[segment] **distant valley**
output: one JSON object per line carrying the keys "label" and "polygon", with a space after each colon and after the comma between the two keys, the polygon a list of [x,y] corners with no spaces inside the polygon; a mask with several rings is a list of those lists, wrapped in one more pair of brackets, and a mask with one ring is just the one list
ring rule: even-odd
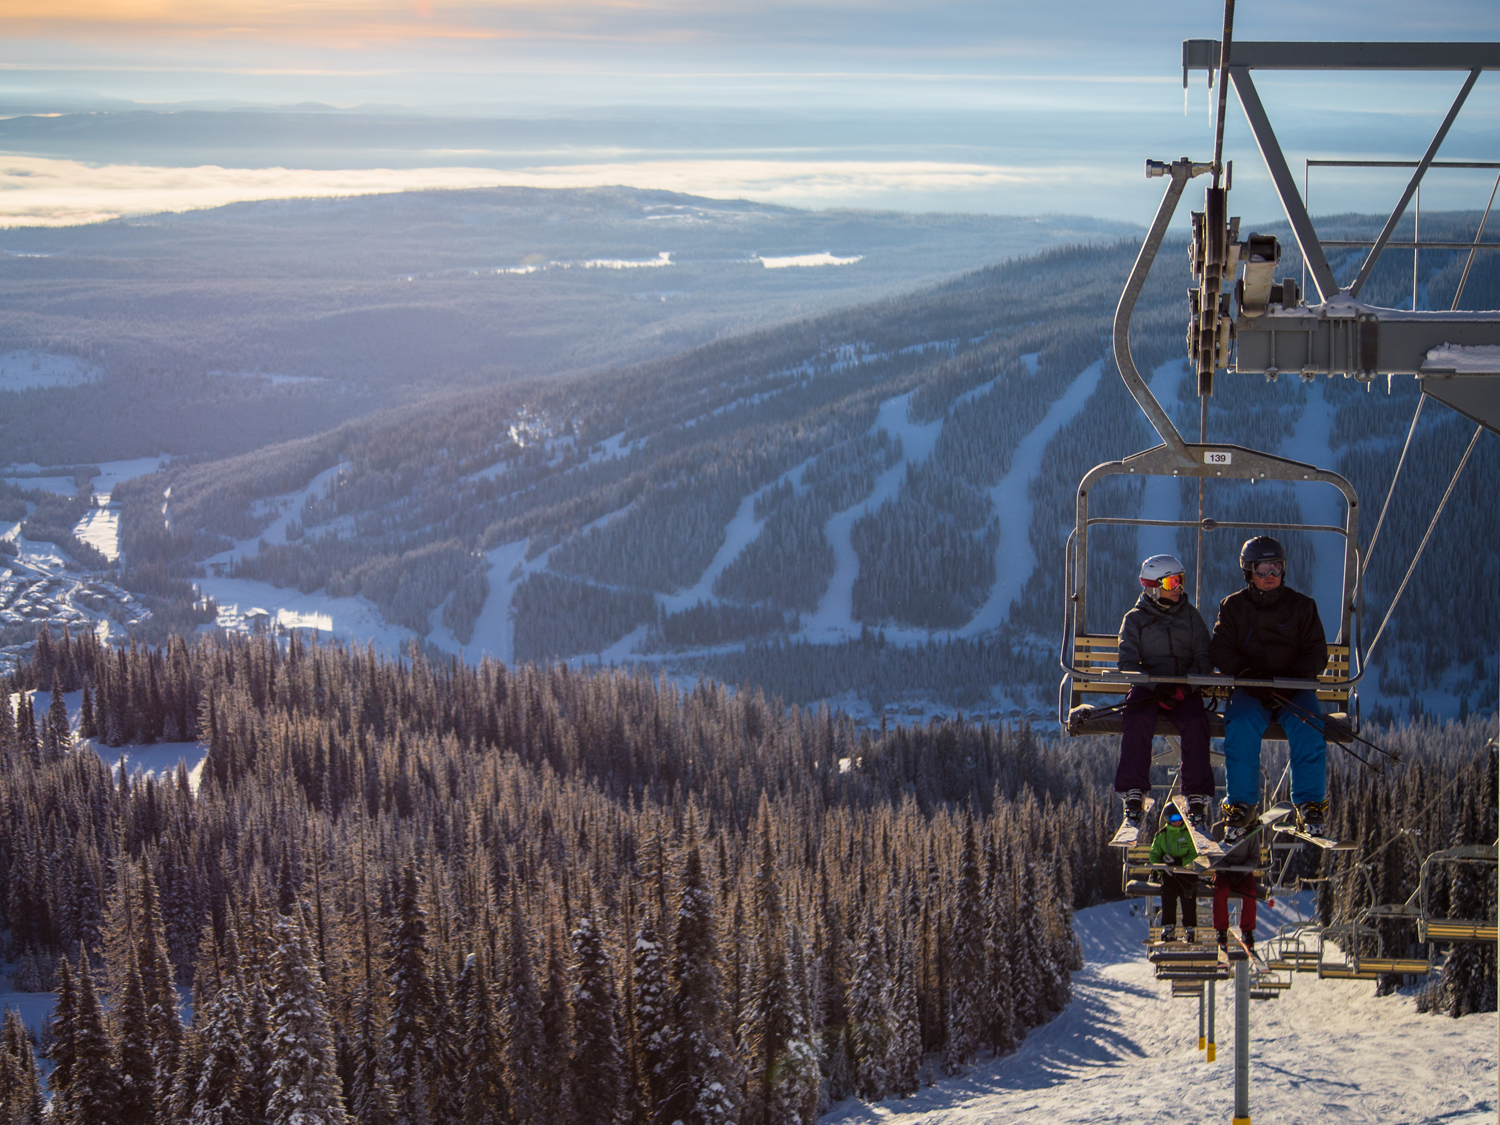
{"label": "distant valley", "polygon": [[[733,336],[613,371],[447,387],[308,436],[211,462],[181,458],[111,486],[124,567],[91,570],[134,592],[152,616],[130,627],[143,637],[170,628],[305,630],[398,651],[413,642],[439,658],[641,663],[680,680],[705,676],[798,702],[829,702],[868,722],[966,711],[1000,719],[1052,713],[1064,592],[1058,566],[1078,479],[1093,464],[1156,444],[1108,358],[1109,318],[1137,245],[1129,240],[1043,251],[906,293]],[[1210,404],[1210,435],[1338,469],[1361,490],[1368,536],[1416,399],[1411,381],[1373,390],[1349,380],[1267,383],[1225,376]],[[1494,636],[1453,629],[1448,599],[1406,598],[1364,689],[1368,708],[1385,718],[1487,707],[1495,668]],[[1366,581],[1366,615],[1383,615],[1472,427],[1449,413],[1429,410]],[[1450,588],[1472,591],[1479,621],[1496,617],[1494,553],[1471,549],[1500,531],[1481,484],[1500,472],[1494,441],[1483,440],[1423,561]],[[1169,247],[1138,310],[1133,350],[1159,398],[1194,432],[1198,401],[1181,359],[1185,254]],[[1195,536],[1161,529],[1105,528],[1092,543],[1091,629],[1110,631],[1137,591],[1134,575],[1141,555],[1170,549],[1194,566]],[[1318,488],[1226,486],[1208,491],[1209,514],[1220,520],[1333,522]],[[1114,482],[1094,494],[1097,512],[1175,518],[1197,501],[1172,481]],[[1316,596],[1328,623],[1337,621],[1337,551],[1317,536],[1286,535],[1294,585]],[[1244,532],[1218,531],[1204,541],[1204,612],[1239,584],[1233,558]],[[1424,286],[1434,300],[1452,283],[1450,264],[1435,260]],[[1371,283],[1393,304],[1402,281],[1398,270]],[[1483,298],[1496,284],[1488,266],[1472,283]],[[14,480],[17,498],[34,505],[25,479]],[[33,539],[16,523],[23,560]]]}

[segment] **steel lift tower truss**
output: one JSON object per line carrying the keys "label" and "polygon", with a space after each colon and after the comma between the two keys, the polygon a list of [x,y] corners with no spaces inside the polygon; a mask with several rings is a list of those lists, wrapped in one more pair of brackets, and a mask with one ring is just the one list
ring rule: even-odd
{"label": "steel lift tower truss", "polygon": [[[1234,372],[1312,377],[1338,374],[1368,381],[1380,375],[1417,376],[1422,392],[1495,432],[1500,432],[1500,313],[1392,310],[1361,303],[1360,294],[1482,72],[1500,69],[1500,43],[1231,42],[1227,71],[1282,204],[1320,303],[1304,304],[1294,282],[1274,284],[1272,275],[1281,252],[1274,238],[1254,235],[1236,246],[1232,240],[1237,231],[1209,208],[1202,222],[1211,245],[1231,246],[1228,277],[1241,263],[1245,273],[1232,294],[1220,294],[1218,309],[1195,310],[1201,391],[1211,391],[1210,357],[1227,355],[1233,342]],[[1251,76],[1257,70],[1348,71],[1457,71],[1467,76],[1355,277],[1345,290],[1338,285]],[[1219,71],[1222,50],[1218,40],[1188,40],[1183,43],[1183,83],[1195,71]],[[1500,245],[1475,241],[1476,248]]]}

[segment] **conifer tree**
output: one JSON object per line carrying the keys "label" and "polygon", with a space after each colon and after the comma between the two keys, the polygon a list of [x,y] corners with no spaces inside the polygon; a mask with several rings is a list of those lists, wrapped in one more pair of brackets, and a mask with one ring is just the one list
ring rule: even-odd
{"label": "conifer tree", "polygon": [[672,1046],[663,1085],[664,1097],[659,1121],[681,1121],[686,1125],[726,1125],[737,1117],[736,1078],[724,1031],[726,1014],[718,958],[716,905],[705,878],[698,843],[690,825],[674,939],[673,973],[676,987],[672,1013]]}
{"label": "conifer tree", "polygon": [[71,1045],[71,1072],[65,1094],[65,1105],[71,1116],[70,1125],[115,1125],[118,1108],[118,1084],[102,1008],[95,989],[87,956],[81,952],[78,976],[77,999],[72,1022]]}
{"label": "conifer tree", "polygon": [[541,999],[537,989],[526,917],[521,904],[519,885],[512,883],[504,983],[505,1077],[516,1125],[548,1125],[542,1090],[543,1043],[544,1036],[541,1018]]}
{"label": "conifer tree", "polygon": [[892,1000],[892,1032],[890,1048],[890,1090],[903,1098],[917,1093],[920,1087],[920,1072],[922,1057],[921,1027],[917,996],[917,976],[914,960],[913,941],[904,935],[899,944]]}
{"label": "conifer tree", "polygon": [[7,1116],[7,1125],[41,1125],[45,1106],[41,1091],[41,1084],[28,1030],[21,1018],[20,1012],[7,1006],[4,1011],[3,1032],[3,1053],[7,1075],[4,1085],[3,1100],[0,1104]]}
{"label": "conifer tree", "polygon": [[271,1072],[266,1119],[269,1125],[342,1125],[345,1121],[342,1096],[334,1066],[332,1037],[323,989],[300,912],[295,912],[292,918],[279,918],[276,925],[277,946],[270,965],[272,997],[270,1018]]}
{"label": "conifer tree", "polygon": [[49,1082],[58,1102],[58,1114],[65,1122],[71,1112],[71,1099],[77,1052],[75,1041],[77,1002],[73,973],[66,957],[59,959],[57,971],[58,990],[51,1021],[52,1044],[48,1055],[54,1064]]}
{"label": "conifer tree", "polygon": [[387,1041],[391,1086],[398,1100],[397,1112],[404,1125],[424,1125],[430,1120],[431,1102],[430,1076],[433,1069],[433,1022],[434,994],[428,964],[426,912],[420,902],[415,872],[409,864],[402,871],[397,904],[397,927],[392,937],[389,974],[391,1008]]}
{"label": "conifer tree", "polygon": [[984,1019],[981,1004],[983,994],[984,974],[981,886],[973,819],[971,814],[965,818],[965,833],[950,941],[947,1038],[944,1048],[944,1070],[951,1074],[956,1073],[975,1056],[983,1035]]}
{"label": "conifer tree", "polygon": [[125,987],[110,1015],[114,1030],[114,1054],[117,1079],[115,1108],[119,1125],[155,1125],[157,1103],[156,1074],[144,995],[133,949],[130,949],[125,969]]}
{"label": "conifer tree", "polygon": [[572,1064],[576,1091],[574,1110],[581,1120],[607,1125],[623,1120],[624,1070],[623,1051],[618,1032],[618,1003],[611,965],[600,934],[590,913],[583,913],[572,935],[572,989],[573,1041]]}
{"label": "conifer tree", "polygon": [[196,1024],[201,1024],[199,1047],[201,1053],[187,1125],[252,1125],[245,1116],[245,1075],[246,1057],[244,1033],[245,1004],[238,980],[229,978],[220,982],[209,996]]}
{"label": "conifer tree", "polygon": [[541,1088],[546,1111],[552,1120],[573,1120],[578,1095],[571,1063],[573,1050],[573,1030],[570,1012],[568,970],[556,929],[550,931],[547,946],[547,980],[542,996],[540,1015],[543,1034],[543,1059]]}
{"label": "conifer tree", "polygon": [[461,1119],[464,1125],[504,1125],[509,1119],[509,1098],[504,1083],[499,1027],[483,964],[478,954],[469,953],[458,979],[454,1006],[461,1030]]}
{"label": "conifer tree", "polygon": [[879,929],[870,918],[866,924],[865,938],[851,984],[849,1004],[851,1020],[850,1030],[855,1066],[856,1093],[864,1101],[878,1101],[886,1098],[889,1088],[889,1059],[892,1021],[887,992],[885,953]]}
{"label": "conifer tree", "polygon": [[643,911],[641,924],[635,936],[632,952],[632,983],[635,1001],[634,1006],[635,1034],[639,1072],[637,1078],[640,1102],[650,1114],[663,1100],[662,1081],[667,1061],[670,1042],[670,982],[667,963],[654,918],[654,903]]}

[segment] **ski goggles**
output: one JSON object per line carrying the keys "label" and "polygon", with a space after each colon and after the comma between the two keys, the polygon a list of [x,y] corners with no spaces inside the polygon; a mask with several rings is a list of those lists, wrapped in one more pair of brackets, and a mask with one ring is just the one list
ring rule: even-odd
{"label": "ski goggles", "polygon": [[1183,818],[1181,812],[1174,808],[1167,812],[1167,819],[1168,823],[1175,826],[1183,824]]}
{"label": "ski goggles", "polygon": [[1144,578],[1140,579],[1141,585],[1147,588],[1159,588],[1168,592],[1181,589],[1185,581],[1185,574],[1178,573],[1167,575],[1158,580]]}
{"label": "ski goggles", "polygon": [[1256,563],[1253,568],[1253,573],[1260,577],[1284,577],[1285,571],[1285,562],[1280,560]]}

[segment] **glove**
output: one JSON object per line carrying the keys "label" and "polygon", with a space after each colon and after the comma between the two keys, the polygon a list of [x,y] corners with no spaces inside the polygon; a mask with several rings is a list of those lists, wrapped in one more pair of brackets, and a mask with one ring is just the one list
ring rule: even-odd
{"label": "glove", "polygon": [[1155,689],[1155,695],[1160,708],[1168,711],[1175,710],[1183,701],[1186,697],[1186,689],[1184,685],[1178,684],[1158,684]]}

